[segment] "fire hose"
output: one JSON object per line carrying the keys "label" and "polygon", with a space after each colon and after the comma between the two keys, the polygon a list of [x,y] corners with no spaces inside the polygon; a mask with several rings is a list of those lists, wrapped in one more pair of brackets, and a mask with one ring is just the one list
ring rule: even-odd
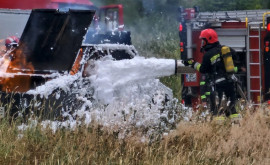
{"label": "fire hose", "polygon": [[185,66],[182,60],[175,60],[175,74],[183,74],[196,73],[196,70],[195,69],[188,66]]}

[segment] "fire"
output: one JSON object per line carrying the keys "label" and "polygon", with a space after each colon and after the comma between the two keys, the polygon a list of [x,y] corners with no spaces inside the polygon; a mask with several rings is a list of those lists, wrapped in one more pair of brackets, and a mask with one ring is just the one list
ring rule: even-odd
{"label": "fire", "polygon": [[0,41],[0,46],[1,56],[2,54],[5,50],[5,41],[6,40],[2,39]]}
{"label": "fire", "polygon": [[6,54],[4,55],[3,56],[0,63],[0,72],[2,73],[6,73],[8,67],[10,62],[9,56]]}
{"label": "fire", "polygon": [[83,53],[83,51],[81,47],[79,54],[76,59],[74,63],[70,72],[71,75],[73,75],[77,73],[78,73],[80,67],[80,63],[82,59]]}
{"label": "fire", "polygon": [[[32,64],[32,63],[27,62],[26,57],[26,56],[23,52],[22,46],[20,46],[20,47],[10,52],[7,52],[5,56],[4,55],[3,64],[4,64],[0,71],[4,71],[5,72],[7,76],[2,77],[0,82],[1,86],[1,90],[7,92],[25,92],[29,90],[31,86],[31,79],[30,75],[34,72],[34,68]],[[5,67],[6,64],[6,69]]]}
{"label": "fire", "polygon": [[0,42],[0,73],[6,73],[6,71],[10,61],[7,57],[6,55],[7,53],[5,47],[5,43],[4,39],[1,39]]}

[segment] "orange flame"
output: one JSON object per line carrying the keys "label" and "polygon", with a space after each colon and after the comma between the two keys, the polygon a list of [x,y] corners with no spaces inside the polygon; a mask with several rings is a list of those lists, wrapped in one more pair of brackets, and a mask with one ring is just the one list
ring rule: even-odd
{"label": "orange flame", "polygon": [[10,61],[6,71],[6,73],[11,73],[12,77],[3,77],[0,83],[1,85],[2,91],[11,92],[25,92],[29,90],[31,86],[31,74],[34,73],[34,68],[32,64],[26,61],[26,56],[23,52],[22,49],[15,49],[15,50],[11,52],[7,55],[10,57]]}
{"label": "orange flame", "polygon": [[82,47],[79,52],[79,54],[76,59],[74,63],[70,72],[70,75],[76,75],[74,74],[78,73],[79,70],[81,65],[80,64],[81,61],[83,56],[83,52]]}

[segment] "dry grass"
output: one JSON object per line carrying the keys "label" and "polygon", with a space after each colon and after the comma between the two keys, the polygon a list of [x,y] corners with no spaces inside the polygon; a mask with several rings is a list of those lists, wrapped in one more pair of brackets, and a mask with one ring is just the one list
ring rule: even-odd
{"label": "dry grass", "polygon": [[73,131],[64,129],[58,130],[54,133],[49,129],[44,129],[40,126],[30,128],[24,131],[19,131],[17,127],[18,123],[2,120],[0,123],[0,164],[269,164],[270,162],[270,117],[268,114],[268,109],[255,111],[251,113],[247,110],[240,124],[232,126],[229,120],[222,124],[217,124],[209,122],[202,123],[200,122],[180,122],[177,128],[161,139],[151,143],[141,142],[141,135],[134,135],[124,139],[119,139],[116,132],[106,131],[106,129],[99,126],[83,127],[79,127]]}

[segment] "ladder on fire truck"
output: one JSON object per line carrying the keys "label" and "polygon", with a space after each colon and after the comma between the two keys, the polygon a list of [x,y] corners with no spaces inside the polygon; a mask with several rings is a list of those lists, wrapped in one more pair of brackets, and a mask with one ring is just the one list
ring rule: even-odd
{"label": "ladder on fire truck", "polygon": [[196,22],[218,22],[233,21],[246,22],[246,20],[247,18],[249,22],[254,22],[261,23],[263,20],[263,14],[267,12],[269,12],[269,10],[243,10],[239,11],[226,11],[208,12],[199,12],[195,18]]}
{"label": "ladder on fire truck", "polygon": [[[262,23],[258,23],[254,22],[256,23],[249,23],[247,27],[246,51],[247,74],[247,94],[248,100],[256,100],[258,101],[252,104],[254,105],[261,105],[262,101],[262,70],[261,66],[262,62],[261,57],[262,53],[261,52],[261,33]],[[257,30],[255,34],[251,33],[251,29],[255,29],[254,28]],[[257,96],[258,97],[252,99],[252,95],[253,97]],[[256,42],[256,44],[253,43]],[[253,42],[252,44],[250,43]]]}

